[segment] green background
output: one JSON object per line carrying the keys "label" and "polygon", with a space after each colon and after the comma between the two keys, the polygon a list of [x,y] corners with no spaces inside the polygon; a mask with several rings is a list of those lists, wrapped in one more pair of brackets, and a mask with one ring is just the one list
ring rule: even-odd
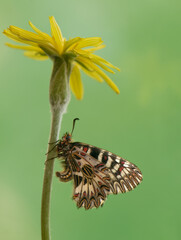
{"label": "green background", "polygon": [[[53,183],[51,207],[51,231],[53,240],[113,239],[140,240],[165,239],[181,239],[181,182],[180,178],[181,158],[181,58],[180,1],[154,0],[150,1],[132,0],[87,0],[48,1],[40,0],[25,1],[1,0],[0,15],[0,28],[1,32],[11,24],[29,30],[28,19],[43,31],[50,33],[48,16],[54,15],[66,38],[79,36],[84,37],[101,36],[107,47],[97,53],[123,70],[111,77],[120,89],[120,95],[116,95],[105,83],[101,84],[82,74],[85,93],[83,100],[78,102],[73,95],[67,111],[64,116],[60,136],[65,132],[71,130],[73,118],[77,117],[81,119],[76,125],[73,138],[77,141],[81,141],[104,148],[125,158],[139,166],[143,173],[143,183],[130,193],[109,196],[103,208],[86,211],[82,209],[78,210],[75,204],[71,199],[72,189],[72,183],[60,183],[57,178],[53,176]],[[48,98],[48,90],[52,64],[50,60],[42,62],[32,60],[24,57],[22,52],[5,47],[3,43],[10,41],[1,34],[0,41],[0,133],[1,162],[0,173],[0,239],[11,240],[40,240],[40,214],[41,198],[44,164],[50,125],[50,114]],[[56,161],[55,170],[60,170],[60,164]]]}

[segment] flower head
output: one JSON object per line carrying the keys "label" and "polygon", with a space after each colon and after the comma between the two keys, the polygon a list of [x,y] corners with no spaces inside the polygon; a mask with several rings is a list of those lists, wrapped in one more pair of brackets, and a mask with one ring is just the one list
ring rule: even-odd
{"label": "flower head", "polygon": [[19,28],[15,26],[11,26],[3,32],[6,36],[15,41],[29,45],[27,46],[14,45],[9,43],[5,44],[12,48],[20,49],[25,50],[24,54],[28,57],[39,60],[44,60],[49,58],[53,59],[57,58],[69,58],[72,63],[72,69],[70,77],[70,86],[73,92],[77,99],[82,99],[83,95],[83,87],[81,79],[80,70],[81,69],[88,75],[93,78],[100,82],[104,81],[117,93],[119,93],[119,89],[117,87],[107,75],[101,70],[103,69],[108,72],[114,73],[112,69],[115,69],[119,71],[119,69],[104,59],[94,54],[95,51],[104,48],[103,41],[98,37],[82,38],[78,37],[67,40],[63,37],[60,28],[56,22],[54,17],[50,17],[51,32],[51,36],[43,32],[38,29],[30,22],[29,23],[35,33]]}

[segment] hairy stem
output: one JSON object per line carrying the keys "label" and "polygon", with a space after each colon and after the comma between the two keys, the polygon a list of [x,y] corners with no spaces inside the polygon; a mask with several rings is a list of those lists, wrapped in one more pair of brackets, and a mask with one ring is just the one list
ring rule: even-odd
{"label": "hairy stem", "polygon": [[54,59],[54,65],[50,83],[50,95],[49,93],[51,110],[52,114],[51,127],[49,139],[48,151],[47,158],[45,164],[44,176],[42,196],[41,219],[41,226],[42,240],[51,240],[50,227],[50,208],[51,190],[53,173],[54,165],[54,159],[52,159],[56,157],[56,150],[50,151],[55,144],[50,144],[58,140],[60,128],[62,117],[66,110],[70,99],[69,84],[70,67],[69,63],[62,59]]}

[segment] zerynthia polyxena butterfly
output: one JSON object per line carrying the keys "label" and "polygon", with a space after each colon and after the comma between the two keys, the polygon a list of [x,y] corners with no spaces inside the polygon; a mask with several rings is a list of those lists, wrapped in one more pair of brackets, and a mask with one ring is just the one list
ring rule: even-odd
{"label": "zerynthia polyxena butterfly", "polygon": [[73,180],[74,184],[73,195],[73,199],[76,203],[78,208],[83,207],[86,209],[90,209],[96,207],[102,206],[107,197],[107,195],[112,194],[124,193],[130,191],[136,187],[142,180],[142,174],[138,167],[130,162],[110,152],[100,148],[87,144],[79,142],[72,142],[72,133],[75,125],[75,121],[79,119],[77,117],[73,122],[73,126],[71,134],[69,133],[65,133],[61,140],[57,141],[58,143],[55,145],[57,150],[57,157],[61,159],[63,164],[64,170],[60,172],[56,172],[56,176],[58,177],[60,181],[65,182]]}

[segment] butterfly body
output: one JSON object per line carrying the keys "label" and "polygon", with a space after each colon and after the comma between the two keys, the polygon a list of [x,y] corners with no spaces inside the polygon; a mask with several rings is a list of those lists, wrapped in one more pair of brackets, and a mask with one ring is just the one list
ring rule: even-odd
{"label": "butterfly body", "polygon": [[140,170],[135,165],[124,159],[106,150],[87,144],[79,142],[72,142],[71,135],[72,134],[66,133],[58,143],[57,146],[57,157],[63,159],[63,168],[64,168],[62,172],[56,172],[56,176],[63,182],[73,180],[74,184],[73,196],[73,200],[75,200],[78,208],[83,207],[86,209],[90,209],[96,207],[102,206],[107,197],[107,195],[112,194],[124,193],[129,191],[135,188],[142,180],[142,175]]}

